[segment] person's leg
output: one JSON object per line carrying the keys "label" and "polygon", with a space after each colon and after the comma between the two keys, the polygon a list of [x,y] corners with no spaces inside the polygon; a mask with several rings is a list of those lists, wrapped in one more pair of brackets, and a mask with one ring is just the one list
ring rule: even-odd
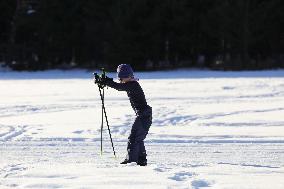
{"label": "person's leg", "polygon": [[127,145],[127,154],[125,159],[122,163],[121,161],[121,164],[126,164],[130,162],[129,159],[130,161],[130,157],[133,151],[132,148],[133,150],[133,145],[135,140],[136,130],[137,126],[136,128],[137,117],[136,119],[132,126],[130,136],[129,134]]}
{"label": "person's leg", "polygon": [[147,158],[146,160],[147,155],[144,143],[144,139],[145,139],[148,133],[150,127],[152,123],[152,112],[150,108],[149,110],[145,116],[141,117],[141,120],[143,125],[145,137],[144,138],[142,142],[141,140],[139,152],[138,164],[142,166],[146,166],[147,164]]}
{"label": "person's leg", "polygon": [[135,132],[132,138],[131,136],[130,142],[129,157],[129,161],[132,162],[138,162],[139,154],[140,156],[141,151],[145,151],[144,143],[143,140],[144,140],[146,136],[146,132],[143,126],[141,121],[141,117],[137,117],[133,126],[135,131]]}
{"label": "person's leg", "polygon": [[132,127],[130,136],[128,138],[128,143],[127,147],[128,155],[124,162],[121,162],[124,164],[130,162],[136,162],[140,165],[147,165],[147,161],[146,156],[147,156],[144,144],[144,140],[146,137],[148,133],[150,127],[152,123],[152,110],[150,107],[145,113],[143,116],[139,116],[136,118],[134,123]]}
{"label": "person's leg", "polygon": [[146,159],[147,155],[146,150],[144,145],[144,141],[143,140],[140,144],[139,155],[137,164],[142,166],[146,166],[147,164],[147,157]]}
{"label": "person's leg", "polygon": [[146,153],[145,144],[144,146],[144,142],[143,140],[140,144],[139,152],[139,156],[144,156]]}
{"label": "person's leg", "polygon": [[138,162],[138,160],[140,153],[140,148],[142,148],[142,151],[145,150],[144,143],[143,141],[145,138],[146,137],[145,130],[142,124],[141,119],[140,117],[137,117],[132,127],[130,136],[128,138],[128,144],[127,148],[128,154],[127,162]]}

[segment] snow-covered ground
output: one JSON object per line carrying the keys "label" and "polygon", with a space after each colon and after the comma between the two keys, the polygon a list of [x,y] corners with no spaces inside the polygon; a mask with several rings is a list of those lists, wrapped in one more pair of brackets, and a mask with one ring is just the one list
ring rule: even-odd
{"label": "snow-covered ground", "polygon": [[[253,188],[284,189],[284,70],[251,72],[225,72],[190,70],[159,72],[137,73],[149,103],[153,108],[153,123],[146,141],[149,166],[141,167],[133,164],[123,165],[118,163],[125,158],[127,138],[135,116],[125,93],[107,89],[105,95],[105,102],[116,152],[118,157],[114,158],[106,126],[103,135],[104,141],[103,145],[104,151],[100,156],[100,138],[101,104],[97,87],[92,83],[92,72],[78,71],[16,72],[0,72],[0,188],[70,188],[74,189],[113,188],[195,188]],[[115,77],[114,72],[109,75]]]}

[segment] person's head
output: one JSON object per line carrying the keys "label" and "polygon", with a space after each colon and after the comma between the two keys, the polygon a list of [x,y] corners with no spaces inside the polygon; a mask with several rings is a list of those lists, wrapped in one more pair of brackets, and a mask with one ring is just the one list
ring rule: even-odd
{"label": "person's head", "polygon": [[134,74],[133,70],[130,65],[126,64],[122,64],[118,66],[117,69],[117,76],[120,81],[120,82],[125,83],[132,80],[134,78]]}

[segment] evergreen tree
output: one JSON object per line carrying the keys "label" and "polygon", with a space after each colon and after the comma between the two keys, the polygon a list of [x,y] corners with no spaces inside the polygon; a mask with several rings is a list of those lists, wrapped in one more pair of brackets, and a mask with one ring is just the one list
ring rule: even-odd
{"label": "evergreen tree", "polygon": [[111,69],[122,63],[128,63],[139,69],[165,69],[183,66],[189,67],[194,66],[204,66],[212,68],[229,70],[260,69],[279,67],[284,67],[283,59],[284,39],[283,33],[284,3],[280,0],[267,1],[263,0],[180,0],[140,0],[136,1],[128,0],[86,0],[82,1],[74,0],[58,0],[10,1],[0,0],[0,54],[4,61],[22,63],[22,69],[43,69],[74,66],[94,68],[103,67]]}

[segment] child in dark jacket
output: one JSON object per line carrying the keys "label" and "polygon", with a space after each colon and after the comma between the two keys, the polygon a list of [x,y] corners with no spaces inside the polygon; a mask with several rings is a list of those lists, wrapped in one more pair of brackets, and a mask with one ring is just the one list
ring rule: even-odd
{"label": "child in dark jacket", "polygon": [[130,65],[126,64],[120,64],[117,69],[117,75],[121,83],[114,82],[111,78],[105,78],[104,84],[119,91],[126,91],[130,101],[131,105],[134,110],[136,114],[136,118],[132,126],[131,132],[128,138],[128,143],[127,148],[128,154],[125,160],[120,164],[125,164],[129,163],[134,162],[141,166],[147,166],[147,161],[146,156],[147,156],[144,144],[144,140],[148,133],[150,127],[152,123],[152,108],[147,104],[144,93],[138,81],[134,78],[134,74],[132,69]]}

